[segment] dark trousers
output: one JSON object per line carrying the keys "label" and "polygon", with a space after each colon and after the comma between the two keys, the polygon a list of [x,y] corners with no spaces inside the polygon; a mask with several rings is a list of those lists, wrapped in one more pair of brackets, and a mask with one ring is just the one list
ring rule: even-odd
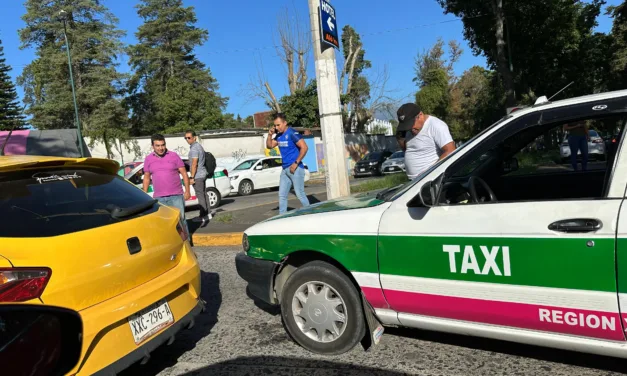
{"label": "dark trousers", "polygon": [[570,135],[568,141],[571,153],[571,163],[575,172],[577,169],[577,161],[578,151],[581,151],[582,159],[582,170],[587,171],[588,155],[588,144],[586,136],[574,136]]}
{"label": "dark trousers", "polygon": [[206,191],[206,178],[200,178],[195,180],[193,186],[197,197],[200,209],[200,217],[202,218],[207,217],[209,213],[209,209]]}

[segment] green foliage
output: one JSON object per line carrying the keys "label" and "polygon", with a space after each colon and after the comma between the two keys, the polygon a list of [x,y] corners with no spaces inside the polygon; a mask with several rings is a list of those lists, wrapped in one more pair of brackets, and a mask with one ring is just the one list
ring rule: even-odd
{"label": "green foliage", "polygon": [[618,6],[612,7],[608,7],[608,14],[613,17],[613,24],[611,37],[607,38],[610,40],[610,59],[608,59],[610,74],[610,89],[623,89],[627,87],[627,1]]}
{"label": "green foliage", "polygon": [[22,43],[21,48],[36,48],[37,58],[26,66],[17,83],[24,87],[24,102],[26,106],[26,113],[32,116],[31,124],[40,129],[60,129],[74,126],[74,113],[66,51],[63,23],[58,16],[60,10],[67,12],[67,36],[69,41],[80,117],[84,135],[107,142],[107,137],[112,134],[122,137],[126,134],[125,124],[126,113],[120,102],[124,76],[116,70],[118,55],[122,53],[122,45],[119,39],[125,34],[116,28],[117,20],[100,1],[90,0],[68,0],[61,2],[43,2],[39,0],[26,0],[26,13],[22,18],[26,26],[18,32]]}
{"label": "green foliage", "polygon": [[344,123],[347,130],[350,129],[352,123],[356,121],[358,129],[363,129],[364,124],[373,116],[368,112],[367,104],[370,99],[370,94],[371,88],[369,80],[363,74],[363,70],[371,68],[371,62],[365,59],[365,52],[360,36],[353,27],[347,25],[343,27],[341,39],[344,61],[344,65],[340,82],[340,100],[343,105],[344,119]]}
{"label": "green foliage", "polygon": [[454,76],[453,65],[456,63],[463,52],[456,41],[449,41],[449,57],[445,59],[444,41],[439,37],[435,44],[429,49],[418,54],[415,60],[415,71],[416,75],[413,80],[420,87],[430,84],[430,79],[433,71],[443,71],[448,80],[452,80]]}
{"label": "green foliage", "polygon": [[424,73],[422,88],[416,94],[416,104],[421,108],[424,113],[433,115],[444,120],[447,117],[449,101],[448,77],[446,72],[439,68],[435,68]]}
{"label": "green foliage", "polygon": [[495,73],[478,66],[473,66],[469,70],[465,71],[459,79],[451,86],[450,93],[450,105],[447,120],[449,126],[453,137],[457,140],[467,140],[483,129],[491,124],[501,116],[501,110],[503,103],[499,102],[498,98],[503,96],[499,94],[498,80]]}
{"label": "green foliage", "polygon": [[24,116],[18,98],[14,83],[13,83],[9,74],[11,68],[5,61],[2,43],[0,40],[0,130],[20,129],[25,127]]}
{"label": "green foliage", "polygon": [[319,125],[319,116],[318,107],[317,86],[315,80],[311,80],[304,90],[298,90],[292,95],[286,95],[279,100],[282,112],[286,114],[288,124],[294,127],[298,127],[311,128]]}
{"label": "green foliage", "polygon": [[[514,71],[515,91],[518,95],[532,91],[541,95],[550,96],[572,81],[576,82],[560,95],[563,98],[587,94],[603,89],[607,81],[605,62],[608,58],[608,41],[605,35],[592,32],[597,23],[596,19],[604,2],[603,0],[584,1],[580,0],[511,0],[502,2],[505,18],[506,52],[511,55]],[[486,56],[490,68],[497,69],[496,24],[492,1],[474,0],[437,0],[447,13],[451,13],[463,18],[465,39],[469,42],[474,54]]]}
{"label": "green foliage", "polygon": [[397,186],[405,183],[409,181],[405,173],[399,173],[395,174],[388,175],[380,179],[376,179],[360,184],[351,186],[351,194],[360,193],[381,190]]}
{"label": "green foliage", "polygon": [[254,126],[254,119],[252,115],[248,115],[243,121],[246,127],[251,128],[255,127]]}
{"label": "green foliage", "polygon": [[134,135],[144,135],[159,132],[169,133],[182,131],[186,129],[203,130],[220,128],[224,127],[225,121],[221,113],[228,100],[217,93],[218,84],[208,68],[194,55],[193,50],[204,43],[208,38],[208,31],[195,27],[197,21],[193,7],[183,7],[182,0],[142,0],[138,7],[138,14],[144,21],[136,33],[138,44],[128,48],[131,66],[134,72],[128,86],[130,94],[127,100],[128,107],[132,110],[131,124]]}

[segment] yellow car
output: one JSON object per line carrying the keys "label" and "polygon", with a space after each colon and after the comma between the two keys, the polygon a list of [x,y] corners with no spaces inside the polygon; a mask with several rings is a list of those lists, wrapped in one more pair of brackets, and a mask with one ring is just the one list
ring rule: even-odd
{"label": "yellow car", "polygon": [[70,374],[84,375],[101,374],[114,374],[140,360],[161,344],[174,340],[175,333],[193,325],[195,316],[204,310],[204,303],[200,297],[200,269],[177,210],[159,204],[145,193],[117,175],[118,163],[107,159],[21,156],[6,156],[0,159],[0,303],[21,302],[65,307],[79,312],[83,322],[83,347],[80,361]]}

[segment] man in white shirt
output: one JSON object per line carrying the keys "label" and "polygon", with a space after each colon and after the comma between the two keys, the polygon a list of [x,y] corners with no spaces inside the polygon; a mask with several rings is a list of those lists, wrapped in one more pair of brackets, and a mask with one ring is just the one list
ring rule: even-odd
{"label": "man in white shirt", "polygon": [[408,177],[412,180],[430,167],[439,160],[443,159],[455,150],[455,145],[447,124],[435,116],[424,114],[416,104],[412,103],[406,103],[399,108],[397,112],[399,124],[396,137],[401,148],[405,153],[405,164]]}

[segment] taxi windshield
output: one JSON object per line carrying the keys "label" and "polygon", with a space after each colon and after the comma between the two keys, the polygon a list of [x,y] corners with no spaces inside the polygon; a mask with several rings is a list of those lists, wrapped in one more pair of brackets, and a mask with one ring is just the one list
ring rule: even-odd
{"label": "taxi windshield", "polygon": [[376,198],[386,201],[393,201],[397,199],[410,189],[417,183],[441,165],[445,161],[449,158],[465,148],[475,140],[490,130],[514,115],[509,115],[502,118],[476,135],[475,136],[458,147],[446,158],[440,160],[415,178],[406,183],[388,189],[380,192]]}

